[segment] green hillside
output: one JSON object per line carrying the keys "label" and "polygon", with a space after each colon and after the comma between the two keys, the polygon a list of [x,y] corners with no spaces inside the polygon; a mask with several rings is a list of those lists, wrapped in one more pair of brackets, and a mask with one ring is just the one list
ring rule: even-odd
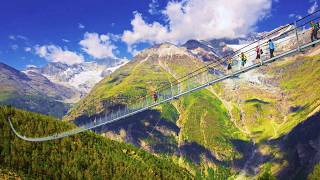
{"label": "green hillside", "polygon": [[[0,107],[0,169],[13,169],[20,177],[31,177],[43,179],[53,178],[56,179],[64,179],[68,178],[75,179],[140,179],[144,178],[157,179],[191,179],[192,177],[187,171],[174,164],[170,159],[162,157],[157,157],[130,145],[125,144],[106,139],[91,132],[87,132],[60,140],[41,143],[32,143],[21,140],[16,137],[11,130],[8,123],[7,118],[11,115],[13,123],[19,132],[27,136],[39,136],[53,133],[65,130],[73,127],[73,125],[64,122],[58,121],[50,117],[6,107]],[[4,175],[9,174],[13,174],[9,171],[4,171]]]}
{"label": "green hillside", "polygon": [[[250,143],[244,134],[238,130],[230,119],[230,114],[226,108],[219,99],[210,90],[203,90],[178,99],[155,108],[154,111],[160,113],[160,116],[153,115],[147,116],[139,115],[131,118],[134,130],[142,132],[130,136],[142,146],[154,152],[169,154],[169,156],[175,156],[175,152],[180,152],[182,148],[186,154],[177,157],[199,163],[199,167],[203,165],[205,176],[209,176],[211,167],[216,171],[220,168],[213,159],[217,159],[221,163],[225,164],[222,168],[230,169],[228,162],[232,160],[241,159],[242,155],[236,148],[234,142],[239,141],[246,143]],[[175,77],[180,77],[193,70],[204,65],[202,61],[191,57],[187,55],[171,56],[166,56],[162,57],[156,53],[152,54],[154,50],[151,49],[135,57],[135,59],[119,69],[96,85],[86,98],[82,99],[70,112],[64,119],[71,120],[83,117],[88,117],[115,109],[124,104],[134,102],[138,98],[151,93],[156,88],[169,83],[175,79]],[[161,120],[157,130],[155,131],[149,129],[149,124]],[[116,129],[127,129],[126,120],[123,126],[117,125]],[[178,132],[171,130],[172,125],[179,128]],[[134,126],[138,122],[142,122],[140,126]],[[114,130],[116,135],[121,133]],[[194,172],[194,168],[187,168]],[[190,152],[193,157],[188,157]],[[184,166],[187,164],[183,163],[180,165]],[[148,133],[152,131],[153,135]],[[205,160],[208,158],[212,160]]]}
{"label": "green hillside", "polygon": [[[239,170],[254,168],[259,170],[254,176],[264,176],[270,173],[275,175],[285,168],[288,161],[283,159],[287,152],[280,149],[281,143],[274,145],[269,145],[270,141],[282,137],[292,131],[292,129],[319,110],[320,101],[319,96],[320,89],[319,78],[319,56],[306,57],[309,52],[302,56],[290,57],[266,66],[256,71],[252,76],[261,76],[261,84],[256,84],[242,78],[225,81],[200,91],[195,92],[130,118],[126,120],[101,132],[107,137],[123,141],[130,142],[156,154],[164,154],[175,157],[176,161],[182,166],[188,169],[193,174],[197,174],[196,169],[200,169],[203,177],[210,177],[210,171],[218,172],[221,168],[224,176],[236,176]],[[140,54],[132,61],[107,77],[94,87],[91,93],[74,107],[65,119],[70,120],[102,114],[125,104],[134,102],[139,98],[148,94],[161,85],[168,84],[175,79],[205,64],[201,61],[184,54],[163,56],[161,53],[157,54],[155,49],[151,49]],[[282,160],[269,163],[262,161],[255,162],[251,160],[252,154],[262,159],[266,156]],[[163,52],[163,47],[159,46],[159,52]],[[234,81],[237,86],[231,85]]]}

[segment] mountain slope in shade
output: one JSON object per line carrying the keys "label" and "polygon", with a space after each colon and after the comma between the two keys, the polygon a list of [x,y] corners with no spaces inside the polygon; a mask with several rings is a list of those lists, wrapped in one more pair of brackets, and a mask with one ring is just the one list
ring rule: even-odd
{"label": "mountain slope in shade", "polygon": [[69,110],[69,105],[63,103],[64,100],[72,98],[78,94],[71,89],[54,83],[49,80],[45,77],[36,73],[29,72],[25,74],[5,64],[0,63],[0,103],[3,104],[12,105],[19,108],[25,109],[36,112],[53,115],[57,117],[61,117]]}

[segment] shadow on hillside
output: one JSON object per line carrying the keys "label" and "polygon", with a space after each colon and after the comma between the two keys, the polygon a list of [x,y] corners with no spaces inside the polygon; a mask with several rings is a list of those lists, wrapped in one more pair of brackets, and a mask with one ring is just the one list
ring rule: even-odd
{"label": "shadow on hillside", "polygon": [[241,154],[241,158],[231,161],[219,161],[210,150],[195,142],[184,142],[179,147],[176,141],[176,137],[179,133],[180,129],[175,123],[162,118],[157,110],[149,110],[145,112],[137,114],[131,117],[118,122],[95,129],[96,133],[112,132],[119,135],[122,128],[126,132],[125,141],[140,147],[142,146],[141,140],[147,141],[149,151],[157,153],[161,153],[182,156],[194,163],[199,164],[203,158],[206,161],[243,171],[250,175],[256,175],[261,165],[267,162],[275,162],[279,163],[288,162],[288,166],[283,169],[278,175],[278,179],[289,179],[300,178],[305,179],[307,175],[313,168],[315,164],[320,162],[320,113],[314,115],[295,127],[290,133],[274,140],[266,141],[260,144],[269,145],[273,147],[279,147],[284,156],[283,158],[276,158],[272,155],[264,155],[257,151],[258,147],[250,142],[239,140],[230,140],[237,151]]}
{"label": "shadow on hillside", "polygon": [[279,138],[269,142],[272,144],[276,144],[280,146],[281,151],[285,153],[284,159],[288,162],[288,166],[281,171],[278,175],[278,179],[306,179],[307,175],[311,172],[314,166],[315,165],[320,162],[320,111],[318,113],[296,126],[291,132],[286,135]]}
{"label": "shadow on hillside", "polygon": [[222,165],[226,165],[225,163],[220,161],[213,155],[211,151],[207,149],[203,146],[195,142],[185,142],[185,143],[181,145],[177,151],[178,154],[189,160],[194,163],[199,164],[204,157],[206,161],[207,161]]}
{"label": "shadow on hillside", "polygon": [[149,110],[142,113],[139,113],[135,115],[117,122],[97,128],[96,127],[95,132],[100,133],[111,132],[115,134],[120,134],[120,131],[123,130],[126,132],[125,141],[135,145],[136,146],[142,146],[141,140],[146,141],[149,147],[152,152],[160,153],[167,153],[172,154],[177,147],[177,144],[174,139],[174,136],[177,136],[180,130],[175,123],[166,120],[162,118],[160,112],[153,110]]}
{"label": "shadow on hillside", "polygon": [[315,115],[309,118],[295,127],[291,132],[277,139],[263,142],[260,145],[264,144],[280,148],[280,152],[284,154],[283,158],[279,157],[275,157],[272,154],[268,155],[264,155],[259,152],[257,146],[252,144],[250,145],[245,142],[239,141],[234,141],[233,143],[236,148],[244,157],[239,160],[232,161],[233,167],[239,170],[243,170],[249,175],[255,175],[259,172],[259,167],[265,163],[272,162],[282,164],[287,161],[288,166],[282,169],[278,174],[277,179],[281,179],[285,180],[292,179],[306,179],[308,174],[310,173],[315,165],[320,162],[320,112]]}
{"label": "shadow on hillside", "polygon": [[[196,164],[200,164],[203,159],[207,162],[218,164],[227,167],[232,167],[236,169],[242,170],[248,160],[251,156],[256,147],[250,142],[239,140],[231,140],[231,142],[236,149],[241,155],[241,158],[233,161],[221,161],[208,149],[196,142],[183,142],[179,147],[175,137],[178,136],[180,129],[175,123],[162,118],[160,112],[155,110],[148,110],[117,122],[94,129],[95,133],[102,133],[111,132],[114,134],[120,134],[121,130],[125,130],[125,141],[139,147],[143,146],[142,141],[144,141],[148,144],[146,148],[150,151],[156,153],[162,153],[164,154],[181,156],[190,161]],[[74,122],[78,125],[83,124],[88,118],[84,116],[79,118]],[[248,174],[251,174],[254,168],[254,163],[248,164]],[[256,154],[256,158],[261,158],[266,159],[262,155]],[[94,120],[94,117],[89,118]],[[100,114],[96,117],[102,116]]]}
{"label": "shadow on hillside", "polygon": [[[201,160],[205,158],[205,161],[225,166],[233,166],[233,162],[223,161],[218,160],[213,153],[202,145],[195,142],[183,142],[179,147],[176,138],[181,130],[175,123],[162,118],[160,112],[155,110],[148,110],[117,122],[94,129],[95,133],[102,133],[111,132],[114,134],[120,134],[121,130],[125,130],[125,141],[139,147],[143,146],[142,141],[148,142],[147,148],[150,152],[181,156],[190,161],[197,164],[200,164]],[[250,143],[243,141],[239,140],[235,140],[231,142],[236,146],[238,151],[241,153],[243,158],[234,162],[234,166],[241,168],[246,160],[244,159],[248,157],[247,149],[252,148]],[[83,124],[88,117],[80,117],[74,122],[77,124]]]}
{"label": "shadow on hillside", "polygon": [[320,162],[320,112],[319,112],[298,125],[289,133],[279,138],[274,140],[266,141],[260,144],[268,145],[272,147],[279,147],[281,152],[285,156],[274,157],[274,155],[264,155],[259,152],[256,145],[251,144],[251,147],[247,144],[240,141],[233,143],[239,152],[245,156],[242,159],[233,161],[233,167],[239,170],[243,170],[249,175],[255,175],[259,172],[259,167],[265,163],[272,162],[282,164],[286,162],[288,165],[281,170],[277,175],[277,179],[283,180],[294,179],[307,179],[307,175],[311,172],[316,164]]}

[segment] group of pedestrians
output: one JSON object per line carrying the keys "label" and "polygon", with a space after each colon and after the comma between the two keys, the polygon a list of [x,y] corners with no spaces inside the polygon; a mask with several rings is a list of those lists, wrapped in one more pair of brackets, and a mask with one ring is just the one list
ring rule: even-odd
{"label": "group of pedestrians", "polygon": [[[313,42],[319,39],[318,34],[319,29],[320,31],[320,27],[319,23],[316,23],[313,21],[310,22],[311,30],[311,41]],[[275,49],[275,45],[271,38],[268,41],[268,47],[270,55],[270,58],[273,58],[274,56]],[[263,52],[259,45],[257,46],[256,47],[256,60],[262,62],[261,60]],[[241,65],[243,68],[246,64],[248,60],[248,59],[244,52],[241,52],[240,56],[239,56],[241,61]],[[232,57],[228,57],[227,62],[227,69],[228,71],[232,70],[233,61]],[[155,103],[158,99],[158,95],[156,91],[154,91],[152,95]],[[313,47],[315,46],[314,44]]]}
{"label": "group of pedestrians", "polygon": [[[275,46],[274,42],[270,39],[269,38],[268,45],[268,46],[270,54],[270,58],[273,58],[274,56]],[[263,51],[260,47],[259,45],[257,46],[256,47],[256,59],[257,61],[261,61],[261,57],[264,52]],[[248,59],[244,52],[241,52],[240,56],[239,56],[241,61],[241,65],[243,68],[246,64],[248,60]],[[229,57],[227,61],[227,71],[232,70],[232,66],[233,62],[232,57]]]}

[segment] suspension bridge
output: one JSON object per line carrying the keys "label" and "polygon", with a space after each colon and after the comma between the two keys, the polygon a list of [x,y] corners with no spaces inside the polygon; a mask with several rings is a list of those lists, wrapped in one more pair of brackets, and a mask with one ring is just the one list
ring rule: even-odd
{"label": "suspension bridge", "polygon": [[[145,111],[154,107],[174,100],[187,95],[193,92],[198,91],[212,85],[228,79],[236,77],[251,70],[257,69],[265,65],[299,53],[302,51],[314,46],[320,42],[320,40],[316,40],[310,43],[310,29],[306,28],[311,21],[318,21],[320,17],[320,11],[317,11],[295,22],[282,27],[275,31],[268,34],[256,41],[244,46],[236,51],[222,58],[217,62],[212,62],[170,83],[170,85],[163,86],[156,91],[158,97],[157,101],[154,101],[152,96],[145,96],[142,102],[130,104],[112,113],[106,113],[103,117],[92,119],[88,119],[87,123],[71,130],[42,137],[27,137],[18,132],[9,118],[8,120],[11,128],[16,136],[26,141],[35,142],[41,142],[60,139],[77,134],[119,121],[123,119]],[[241,67],[236,70],[230,71],[226,71],[226,63],[228,59],[237,60],[239,56],[243,51],[248,57],[248,61],[253,62],[245,67]],[[266,52],[268,52],[268,39],[272,39],[276,45],[276,53],[274,57],[269,57],[269,53],[264,53],[259,62],[254,61],[256,53],[256,46],[258,46]]]}

